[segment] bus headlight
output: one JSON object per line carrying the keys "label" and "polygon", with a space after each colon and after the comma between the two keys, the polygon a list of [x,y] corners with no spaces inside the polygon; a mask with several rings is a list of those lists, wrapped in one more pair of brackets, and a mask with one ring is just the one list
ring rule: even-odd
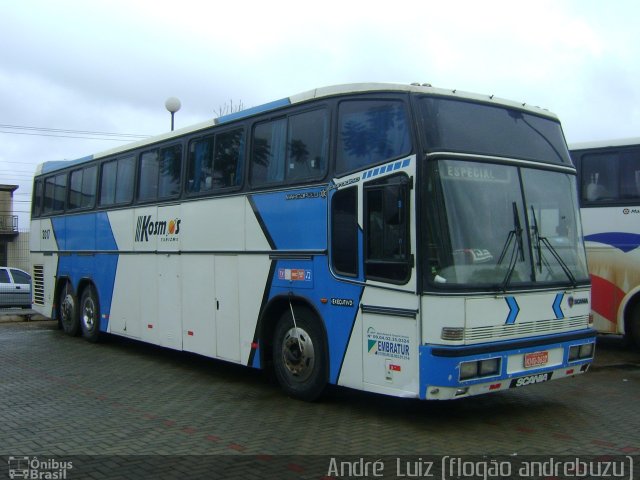
{"label": "bus headlight", "polygon": [[585,359],[592,358],[594,353],[595,347],[594,343],[585,343],[587,344],[575,345],[570,347],[569,351],[568,360],[573,361]]}
{"label": "bus headlight", "polygon": [[490,359],[476,361],[464,362],[460,364],[460,380],[467,380],[498,375],[500,370],[500,358],[492,358]]}
{"label": "bus headlight", "polygon": [[579,346],[572,346],[571,348],[570,346],[568,360],[570,361],[574,361],[578,359],[579,357]]}
{"label": "bus headlight", "polygon": [[479,362],[479,376],[490,376],[499,374],[500,358],[492,358],[494,359],[484,360]]}
{"label": "bus headlight", "polygon": [[580,346],[579,355],[580,358],[590,358],[593,356],[594,350],[594,343],[588,343]]}
{"label": "bus headlight", "polygon": [[478,362],[474,361],[472,362],[464,362],[460,364],[460,380],[467,380],[472,378],[476,378],[478,375]]}

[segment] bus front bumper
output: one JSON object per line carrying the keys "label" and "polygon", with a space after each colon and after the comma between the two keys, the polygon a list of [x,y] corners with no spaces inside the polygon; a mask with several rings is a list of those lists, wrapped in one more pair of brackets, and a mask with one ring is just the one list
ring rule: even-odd
{"label": "bus front bumper", "polygon": [[426,345],[420,347],[420,370],[421,381],[420,398],[436,400],[453,399],[510,389],[514,389],[585,373],[593,360],[595,349],[595,331],[589,330],[576,334],[546,337],[530,341],[502,342],[490,345],[480,345],[456,347],[446,347]]}

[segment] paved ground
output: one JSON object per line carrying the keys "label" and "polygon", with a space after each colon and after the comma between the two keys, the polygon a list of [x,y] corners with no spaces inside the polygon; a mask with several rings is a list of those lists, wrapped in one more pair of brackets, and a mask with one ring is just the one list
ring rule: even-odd
{"label": "paved ground", "polygon": [[98,345],[65,336],[52,321],[0,322],[0,479],[37,458],[32,467],[52,471],[72,461],[65,478],[199,478],[307,478],[338,477],[331,469],[331,457],[395,460],[400,455],[426,459],[432,456],[486,455],[524,458],[528,455],[635,456],[636,465],[640,454],[638,406],[640,399],[640,351],[626,346],[620,337],[599,338],[596,363],[587,375],[489,395],[443,403],[396,399],[332,387],[321,402],[309,404],[288,398],[260,372],[188,354],[174,352],[114,337]]}

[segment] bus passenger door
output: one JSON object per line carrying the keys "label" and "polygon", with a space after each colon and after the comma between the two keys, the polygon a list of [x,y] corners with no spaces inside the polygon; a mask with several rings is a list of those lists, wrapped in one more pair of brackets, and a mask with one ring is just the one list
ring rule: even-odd
{"label": "bus passenger door", "polygon": [[416,248],[415,217],[415,192],[414,185],[416,155],[334,180],[336,187],[330,198],[330,260],[333,274],[347,285],[364,286],[338,382],[341,385],[383,393],[417,395],[418,381],[419,297],[416,292],[415,252]]}
{"label": "bus passenger door", "polygon": [[382,392],[391,391],[395,394],[411,396],[418,394],[419,297],[416,293],[415,252],[415,207],[413,181],[414,175],[413,162],[402,162],[408,164],[389,175],[380,176],[364,183],[362,191],[363,253],[364,274],[366,285],[361,304],[363,359],[363,380],[366,389]]}

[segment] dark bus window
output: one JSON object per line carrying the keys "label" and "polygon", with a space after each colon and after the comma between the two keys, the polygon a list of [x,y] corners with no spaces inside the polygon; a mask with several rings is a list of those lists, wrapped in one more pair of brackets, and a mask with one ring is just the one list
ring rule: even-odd
{"label": "dark bus window", "polygon": [[187,167],[187,171],[186,190],[188,194],[196,194],[206,192],[212,190],[213,166],[213,160],[214,136],[190,142],[189,148],[189,155]]}
{"label": "dark bus window", "polygon": [[101,186],[100,193],[100,205],[111,205],[115,203],[115,193],[117,173],[117,161],[113,161],[102,164]]}
{"label": "dark bus window", "polygon": [[359,269],[358,266],[358,236],[359,230],[357,218],[357,187],[350,187],[343,190],[338,191],[333,195],[331,205],[331,255],[333,267],[336,273],[348,276],[358,276]]}
{"label": "dark bus window", "polygon": [[50,177],[45,180],[45,190],[44,213],[60,212],[60,211],[64,210],[65,202],[67,178],[67,173],[57,175],[54,177]]}
{"label": "dark bus window", "polygon": [[287,119],[280,119],[256,125],[253,132],[251,167],[251,184],[255,186],[280,182],[284,180],[285,161],[286,151],[286,135]]}
{"label": "dark bus window", "polygon": [[292,115],[285,119],[279,119],[259,124],[254,128],[251,161],[251,185],[256,186],[272,184],[280,182],[293,183],[322,178],[326,172],[327,162],[328,136],[328,114],[325,108]]}
{"label": "dark bus window", "polygon": [[586,202],[612,203],[616,202],[635,203],[640,202],[640,151],[627,150],[623,151],[612,150],[607,152],[602,152],[583,155],[580,166],[581,188],[581,199]]}
{"label": "dark bus window", "polygon": [[409,223],[409,181],[406,175],[387,177],[381,181],[370,182],[364,186],[365,192],[364,206],[365,212],[365,278],[397,283],[404,283],[409,279],[411,266]]}
{"label": "dark bus window", "polygon": [[132,156],[108,162],[102,165],[102,175],[100,195],[100,205],[105,206],[128,203],[133,199],[133,192],[135,168],[135,158]]}
{"label": "dark bus window", "polygon": [[81,169],[71,172],[69,188],[68,208],[73,209],[90,208],[94,205],[96,193],[97,166],[92,166]]}
{"label": "dark bus window", "polygon": [[346,101],[340,104],[338,120],[339,124],[336,168],[338,173],[343,173],[364,168],[364,167],[409,154],[412,150],[411,146],[409,128],[410,123],[404,103],[400,101],[366,100]]}
{"label": "dark bus window", "polygon": [[213,176],[212,183],[214,188],[223,188],[239,186],[242,182],[242,171],[244,152],[244,144],[243,139],[244,133],[244,129],[238,129],[216,135]]}
{"label": "dark bus window", "polygon": [[316,110],[295,115],[289,117],[287,171],[286,176],[287,180],[304,180],[322,177],[326,169],[327,161],[328,136],[327,131],[327,114],[325,110]]}
{"label": "dark bus window", "polygon": [[234,187],[241,185],[242,179],[243,151],[243,129],[237,129],[231,131],[208,137],[191,142],[189,149],[189,156],[187,170],[186,192],[190,194],[204,193],[219,189]]}
{"label": "dark bus window", "polygon": [[43,197],[43,184],[42,180],[37,180],[34,187],[32,203],[32,212],[31,214],[34,218],[39,216],[41,212],[42,203]]}
{"label": "dark bus window", "polygon": [[117,174],[115,196],[115,203],[118,204],[131,202],[133,198],[135,171],[135,157],[132,156],[118,160]]}
{"label": "dark bus window", "polygon": [[138,196],[138,200],[143,201],[155,200],[158,194],[159,163],[157,150],[153,150],[142,154],[140,158],[140,170]]}
{"label": "dark bus window", "polygon": [[177,196],[180,192],[181,164],[182,166],[181,157],[182,149],[181,144],[145,152],[141,155],[140,162],[140,174],[139,181],[138,200],[143,201],[148,201],[173,197]]}
{"label": "dark bus window", "polygon": [[180,194],[182,163],[182,145],[175,145],[173,146],[160,149],[159,156],[159,180],[158,195],[160,199],[174,197]]}

